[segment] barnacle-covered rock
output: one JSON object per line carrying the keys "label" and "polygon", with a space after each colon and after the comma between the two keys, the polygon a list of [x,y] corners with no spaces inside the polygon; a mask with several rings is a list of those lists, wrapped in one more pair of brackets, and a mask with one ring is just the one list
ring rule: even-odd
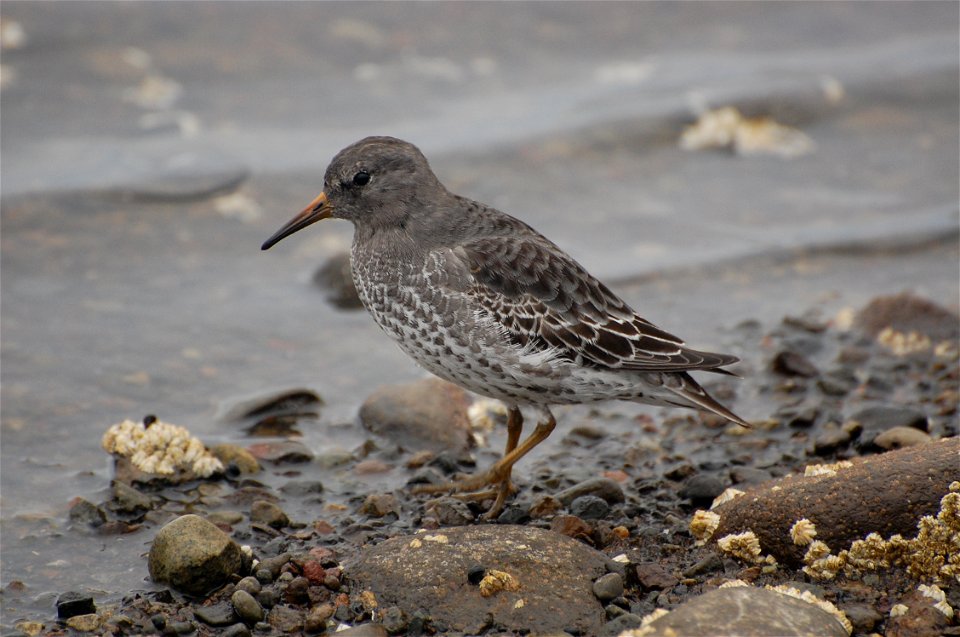
{"label": "barnacle-covered rock", "polygon": [[[224,470],[223,464],[209,452],[200,440],[191,435],[187,429],[148,417],[141,424],[128,419],[110,427],[102,437],[102,447],[117,458],[118,474],[125,473],[131,482],[149,482],[155,479],[163,479],[174,484],[200,478],[207,478]],[[131,470],[121,472],[121,468]]]}

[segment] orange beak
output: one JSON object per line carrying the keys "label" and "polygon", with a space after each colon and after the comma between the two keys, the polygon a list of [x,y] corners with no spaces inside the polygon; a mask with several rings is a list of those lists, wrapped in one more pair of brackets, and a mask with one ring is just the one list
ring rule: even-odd
{"label": "orange beak", "polygon": [[321,192],[311,203],[262,244],[261,249],[267,250],[280,241],[290,235],[320,220],[331,217],[332,209],[325,193]]}

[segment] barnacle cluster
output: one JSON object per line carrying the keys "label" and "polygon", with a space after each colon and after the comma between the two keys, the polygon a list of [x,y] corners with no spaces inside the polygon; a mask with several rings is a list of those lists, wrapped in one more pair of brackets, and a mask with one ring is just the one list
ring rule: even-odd
{"label": "barnacle cluster", "polygon": [[845,614],[830,602],[819,598],[809,591],[802,591],[784,584],[776,586],[765,586],[766,589],[781,593],[807,602],[814,605],[830,614],[842,624],[848,635],[852,634],[853,628],[852,624]]}
{"label": "barnacle cluster", "polygon": [[126,420],[110,427],[105,433],[102,439],[102,447],[108,452],[116,456],[128,458],[135,468],[146,473],[162,476],[172,476],[178,472],[184,472],[192,476],[205,478],[223,470],[223,464],[207,451],[203,443],[191,435],[187,429],[157,420],[148,421],[147,424]]}
{"label": "barnacle cluster", "polygon": [[792,540],[794,544],[802,546],[811,544],[817,534],[816,528],[813,522],[806,518],[802,518],[793,524],[789,532]]}
{"label": "barnacle cluster", "polygon": [[851,575],[888,568],[893,565],[903,565],[909,575],[919,580],[932,581],[960,581],[960,481],[950,484],[950,492],[941,499],[941,507],[936,517],[926,515],[918,522],[918,532],[915,538],[904,538],[898,534],[885,539],[876,533],[871,533],[864,538],[853,542],[848,549],[833,555],[829,547],[821,541],[813,541],[803,559],[806,565],[803,570],[812,577],[820,579],[831,579],[841,571]]}
{"label": "barnacle cluster", "polygon": [[720,515],[711,511],[698,510],[695,513],[689,527],[691,535],[697,540],[696,544],[700,546],[704,545],[710,539],[720,523]]}

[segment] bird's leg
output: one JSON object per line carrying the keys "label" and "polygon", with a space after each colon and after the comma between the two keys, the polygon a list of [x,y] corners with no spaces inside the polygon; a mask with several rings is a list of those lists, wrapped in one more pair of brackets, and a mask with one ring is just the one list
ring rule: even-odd
{"label": "bird's leg", "polygon": [[[507,447],[509,451],[485,472],[442,485],[430,485],[418,487],[413,491],[420,493],[427,492],[451,491],[458,493],[476,491],[488,486],[498,485],[497,496],[493,506],[483,518],[490,519],[499,514],[510,489],[509,479],[514,465],[535,447],[548,437],[555,427],[556,421],[548,409],[542,407],[542,413],[546,418],[538,422],[534,431],[524,440],[517,445],[522,427],[522,417],[519,411],[512,408],[508,415],[508,436]],[[468,494],[468,499],[474,499],[473,494]]]}

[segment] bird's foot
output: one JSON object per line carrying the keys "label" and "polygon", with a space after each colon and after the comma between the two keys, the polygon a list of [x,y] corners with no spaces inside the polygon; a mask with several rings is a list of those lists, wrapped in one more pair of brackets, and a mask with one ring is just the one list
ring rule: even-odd
{"label": "bird's foot", "polygon": [[495,465],[490,470],[445,483],[434,485],[420,485],[413,488],[413,493],[451,493],[453,497],[470,502],[480,502],[493,498],[494,502],[490,509],[481,518],[487,520],[495,519],[502,511],[507,497],[515,493],[518,489],[511,483],[509,467],[506,471]]}

